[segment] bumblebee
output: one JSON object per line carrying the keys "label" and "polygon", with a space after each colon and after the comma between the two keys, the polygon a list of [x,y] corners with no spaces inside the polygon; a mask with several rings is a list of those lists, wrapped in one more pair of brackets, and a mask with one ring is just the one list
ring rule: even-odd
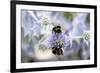
{"label": "bumblebee", "polygon": [[56,33],[61,33],[62,31],[61,30],[61,26],[56,26],[51,30]]}
{"label": "bumblebee", "polygon": [[62,51],[61,47],[53,47],[52,49],[52,53],[55,55],[63,55],[63,49]]}

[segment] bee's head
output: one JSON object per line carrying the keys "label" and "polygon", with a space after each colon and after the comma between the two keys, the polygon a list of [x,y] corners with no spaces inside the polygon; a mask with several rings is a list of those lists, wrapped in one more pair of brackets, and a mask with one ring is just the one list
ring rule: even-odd
{"label": "bee's head", "polygon": [[62,31],[61,30],[61,26],[56,26],[51,30],[56,33],[61,33]]}

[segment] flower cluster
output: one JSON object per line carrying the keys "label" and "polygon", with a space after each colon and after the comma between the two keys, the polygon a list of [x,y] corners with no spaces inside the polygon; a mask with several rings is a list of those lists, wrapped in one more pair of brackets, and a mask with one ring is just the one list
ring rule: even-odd
{"label": "flower cluster", "polygon": [[[53,50],[54,54],[61,55],[62,54],[62,50],[67,48],[68,43],[69,44],[68,40],[69,40],[65,34],[61,31],[61,26],[58,26],[54,27],[52,31],[52,35],[50,39],[49,38],[50,45]],[[59,53],[54,53],[57,52]],[[55,52],[55,50],[56,50],[56,51]]]}

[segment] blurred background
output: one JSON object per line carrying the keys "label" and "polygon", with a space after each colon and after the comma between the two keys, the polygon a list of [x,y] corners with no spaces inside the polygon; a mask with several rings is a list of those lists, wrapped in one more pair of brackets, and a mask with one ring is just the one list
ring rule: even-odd
{"label": "blurred background", "polygon": [[[85,60],[90,59],[90,15],[89,13],[73,12],[66,12],[48,11],[43,11],[25,10],[21,10],[21,61],[22,63],[35,62],[39,62],[56,61],[66,61],[71,60],[69,61],[76,60]],[[52,53],[52,48],[54,40],[53,40],[56,36],[57,35],[53,35],[53,33],[52,29],[56,26],[59,26],[57,25],[61,26],[62,36],[60,36],[61,41],[64,42],[62,50],[63,50],[63,55],[56,55]]]}

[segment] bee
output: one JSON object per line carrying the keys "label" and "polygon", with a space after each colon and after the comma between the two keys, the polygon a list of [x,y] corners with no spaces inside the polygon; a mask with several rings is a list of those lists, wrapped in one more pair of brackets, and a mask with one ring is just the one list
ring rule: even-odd
{"label": "bee", "polygon": [[56,26],[51,30],[56,33],[61,33],[62,31],[61,30],[61,26],[57,25],[59,26]]}
{"label": "bee", "polygon": [[63,50],[59,47],[53,47],[52,49],[52,53],[55,55],[63,55]]}

